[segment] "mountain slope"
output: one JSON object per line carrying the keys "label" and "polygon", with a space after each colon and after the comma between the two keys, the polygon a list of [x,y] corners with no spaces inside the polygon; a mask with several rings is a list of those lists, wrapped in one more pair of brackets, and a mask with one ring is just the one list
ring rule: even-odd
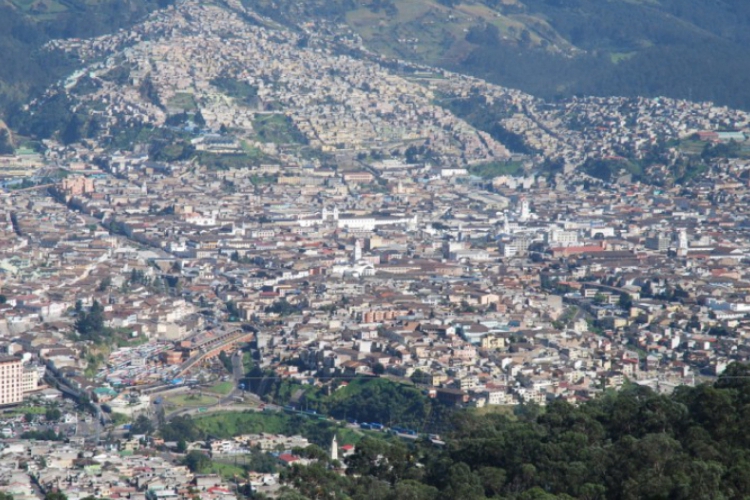
{"label": "mountain slope", "polygon": [[243,0],[246,5],[289,23],[314,19],[346,24],[360,35],[368,48],[389,55],[472,74],[502,85],[515,87],[545,98],[584,95],[664,96],[709,101],[750,110],[750,29],[750,3],[725,0],[662,1],[618,0],[368,0],[361,2],[343,0],[295,2],[291,0]]}
{"label": "mountain slope", "polygon": [[108,33],[127,26],[141,19],[155,8],[167,6],[172,0],[105,0],[97,2],[90,0],[0,0],[0,117],[10,115],[11,109],[48,86],[52,82],[69,72],[77,65],[76,61],[60,53],[43,49],[45,43],[54,38],[90,37]]}

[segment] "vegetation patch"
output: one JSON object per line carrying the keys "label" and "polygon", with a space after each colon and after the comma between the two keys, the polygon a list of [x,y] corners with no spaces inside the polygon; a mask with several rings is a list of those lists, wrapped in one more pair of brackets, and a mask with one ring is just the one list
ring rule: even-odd
{"label": "vegetation patch", "polygon": [[330,382],[330,386],[318,387],[303,385],[288,380],[266,383],[263,379],[263,373],[257,366],[250,374],[249,387],[256,392],[260,392],[265,398],[284,405],[291,404],[302,410],[313,411],[320,415],[330,415],[337,419],[382,424],[388,426],[399,426],[421,432],[438,432],[445,428],[450,417],[451,409],[431,399],[420,389],[409,383],[401,383],[378,377],[359,377],[352,379],[347,383],[336,380]]}
{"label": "vegetation patch", "polygon": [[180,109],[184,111],[193,111],[197,109],[197,104],[195,101],[194,95],[190,93],[177,93],[167,101],[167,108]]}
{"label": "vegetation patch", "polygon": [[225,381],[214,385],[207,390],[220,395],[226,395],[232,392],[234,388],[234,383],[229,381]]}
{"label": "vegetation patch", "polygon": [[334,422],[320,419],[298,413],[246,411],[242,412],[230,411],[228,412],[219,412],[196,418],[188,416],[175,417],[167,424],[161,428],[161,433],[166,441],[178,441],[182,439],[189,441],[202,440],[207,438],[226,439],[245,434],[267,433],[285,435],[301,435],[319,446],[328,447],[335,433],[340,444],[355,444],[363,437],[360,433]]}
{"label": "vegetation patch", "polygon": [[253,124],[254,131],[259,141],[268,143],[281,144],[307,144],[308,140],[299,130],[293,122],[291,118],[283,114],[273,113],[275,114],[256,114]]}
{"label": "vegetation patch", "polygon": [[256,106],[258,102],[257,96],[258,88],[246,82],[237,80],[229,77],[219,77],[212,79],[210,83],[227,95],[235,99],[237,102],[246,106]]}
{"label": "vegetation patch", "polygon": [[206,152],[199,152],[196,156],[200,164],[212,170],[226,170],[248,168],[259,165],[265,156],[256,156],[245,153],[231,154],[221,154]]}
{"label": "vegetation patch", "polygon": [[220,400],[215,396],[200,394],[188,394],[186,395],[182,395],[170,397],[166,400],[168,403],[178,407],[198,407],[214,405]]}
{"label": "vegetation patch", "polygon": [[496,177],[506,175],[515,176],[523,173],[523,164],[520,162],[506,162],[496,161],[469,166],[469,171],[471,174],[476,175],[484,179],[492,179]]}

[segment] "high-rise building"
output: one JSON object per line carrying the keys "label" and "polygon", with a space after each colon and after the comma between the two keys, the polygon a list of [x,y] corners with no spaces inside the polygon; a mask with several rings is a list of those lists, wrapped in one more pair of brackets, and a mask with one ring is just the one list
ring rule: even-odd
{"label": "high-rise building", "polygon": [[14,356],[0,356],[0,406],[6,406],[21,403],[23,399],[23,376],[24,372],[21,359]]}

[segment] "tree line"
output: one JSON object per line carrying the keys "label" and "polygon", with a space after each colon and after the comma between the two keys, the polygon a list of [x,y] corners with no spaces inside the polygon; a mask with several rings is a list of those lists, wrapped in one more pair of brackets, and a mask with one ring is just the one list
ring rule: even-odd
{"label": "tree line", "polygon": [[454,412],[446,446],[438,447],[423,438],[412,442],[367,435],[357,445],[354,454],[344,459],[348,468],[343,476],[335,471],[336,467],[325,459],[310,467],[293,466],[282,473],[282,481],[296,491],[283,492],[280,498],[396,500],[405,498],[427,500],[480,499],[531,500],[574,499],[588,500],[673,499],[742,499],[750,496],[750,437],[745,430],[750,406],[750,364],[733,364],[712,384],[679,387],[670,395],[661,395],[646,387],[628,383],[622,391],[609,391],[576,406],[558,399],[543,407],[521,404],[513,414],[495,413],[481,415],[467,411]]}

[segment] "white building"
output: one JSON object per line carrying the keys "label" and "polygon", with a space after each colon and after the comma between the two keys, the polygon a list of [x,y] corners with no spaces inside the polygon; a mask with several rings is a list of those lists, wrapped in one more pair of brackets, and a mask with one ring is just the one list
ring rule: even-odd
{"label": "white building", "polygon": [[577,231],[568,231],[557,229],[551,229],[548,234],[548,243],[557,245],[568,246],[576,245],[579,240],[579,236]]}

